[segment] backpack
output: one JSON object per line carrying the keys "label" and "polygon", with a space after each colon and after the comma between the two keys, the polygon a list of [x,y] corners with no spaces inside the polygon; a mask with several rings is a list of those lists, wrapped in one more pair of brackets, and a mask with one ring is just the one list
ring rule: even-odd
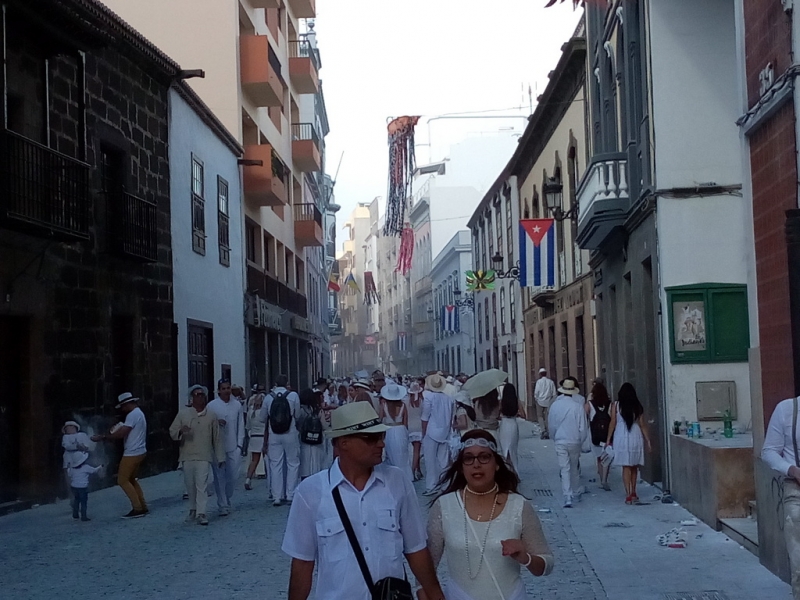
{"label": "backpack", "polygon": [[291,406],[288,400],[288,391],[284,390],[283,392],[273,393],[273,400],[270,406],[269,415],[269,421],[272,432],[276,434],[282,434],[288,432],[291,426],[292,420],[292,415]]}
{"label": "backpack", "polygon": [[316,413],[307,412],[306,416],[302,420],[299,424],[300,436],[301,442],[310,445],[320,445],[323,441],[323,425],[318,412]]}
{"label": "backpack", "polygon": [[599,409],[595,406],[595,414],[590,423],[590,430],[593,445],[598,446],[602,443],[606,443],[607,441],[609,428],[611,423],[610,410],[610,406],[603,409]]}

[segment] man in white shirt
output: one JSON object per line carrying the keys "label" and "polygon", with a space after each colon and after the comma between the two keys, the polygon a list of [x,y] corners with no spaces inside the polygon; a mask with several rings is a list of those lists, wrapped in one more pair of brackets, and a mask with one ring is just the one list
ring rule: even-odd
{"label": "man in white shirt", "polygon": [[772,414],[762,449],[761,458],[773,469],[784,475],[783,487],[784,535],[791,566],[793,596],[795,600],[800,600],[800,464],[796,449],[800,442],[798,410],[799,401],[793,397],[779,403]]}
{"label": "man in white shirt", "polygon": [[399,468],[382,464],[386,426],[367,402],[356,402],[337,408],[332,414],[332,427],[326,434],[332,438],[338,457],[330,468],[307,478],[298,486],[289,515],[282,550],[292,558],[288,599],[306,600],[310,595],[315,564],[318,568],[315,600],[368,600],[372,598],[358,563],[333,497],[334,490],[338,490],[343,508],[353,528],[373,582],[389,577],[404,578],[403,556],[430,600],[444,600],[426,542],[426,529],[412,483]]}
{"label": "man in white shirt", "polygon": [[579,477],[579,465],[582,443],[588,431],[584,408],[572,398],[579,391],[572,380],[565,380],[562,387],[558,390],[560,394],[550,407],[548,417],[549,432],[554,443],[560,470],[565,509],[571,507],[574,499],[580,500]]}
{"label": "man in white shirt", "polygon": [[422,443],[426,469],[426,490],[423,495],[432,495],[436,493],[440,478],[449,465],[450,461],[450,451],[448,443],[452,427],[454,408],[454,399],[444,393],[447,383],[441,375],[435,374],[426,377],[426,389],[423,393],[423,399],[421,421],[423,439]]}
{"label": "man in white shirt", "polygon": [[557,395],[555,384],[551,379],[547,377],[547,371],[544,367],[539,370],[539,378],[536,383],[534,390],[534,397],[538,406],[538,419],[541,430],[541,439],[550,439],[548,425],[548,412]]}
{"label": "man in white shirt", "polygon": [[[259,420],[267,424],[265,435],[266,452],[269,463],[269,475],[274,507],[280,506],[285,498],[286,502],[292,503],[299,476],[301,447],[297,425],[297,419],[300,414],[300,402],[298,394],[287,389],[289,378],[285,375],[279,375],[276,379],[274,388],[265,398],[258,416]],[[284,401],[288,404],[287,412],[283,410],[285,406]]]}
{"label": "man in white shirt", "polygon": [[124,439],[124,453],[119,465],[117,478],[118,484],[130,500],[132,507],[131,511],[122,517],[127,519],[142,517],[149,513],[145,499],[137,478],[142,463],[146,456],[146,448],[147,426],[145,415],[138,406],[138,399],[128,391],[118,396],[118,402],[115,408],[122,411],[126,415],[124,423],[117,423],[108,434],[91,436],[93,441]]}
{"label": "man in white shirt", "polygon": [[211,463],[214,477],[214,485],[220,517],[230,515],[231,502],[240,468],[241,452],[244,442],[245,433],[243,407],[237,398],[232,397],[231,382],[224,378],[219,380],[217,393],[218,397],[210,402],[207,407],[216,417],[218,422],[220,433],[224,441],[225,461],[222,467],[215,461]]}

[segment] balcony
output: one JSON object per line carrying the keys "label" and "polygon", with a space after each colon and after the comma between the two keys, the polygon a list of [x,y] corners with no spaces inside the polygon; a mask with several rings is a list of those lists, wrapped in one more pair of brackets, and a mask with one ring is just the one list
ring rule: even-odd
{"label": "balcony", "polygon": [[298,123],[291,126],[292,140],[292,156],[295,167],[302,172],[318,172],[321,168],[320,140],[313,125],[309,123]]}
{"label": "balcony", "polygon": [[268,144],[245,146],[244,160],[262,161],[262,166],[255,165],[243,167],[243,183],[245,199],[257,207],[274,206],[285,206],[288,202],[287,181],[288,170],[274,152],[272,146]]}
{"label": "balcony", "polygon": [[250,4],[253,8],[272,9],[276,9],[280,8],[281,4],[280,0],[250,0]]}
{"label": "balcony", "polygon": [[8,227],[38,235],[65,241],[88,238],[91,205],[89,191],[90,166],[8,130],[0,130],[0,223]]}
{"label": "balcony", "polygon": [[262,35],[241,35],[240,40],[240,67],[242,88],[257,107],[267,107],[282,106],[284,102],[284,96],[285,82],[282,75],[282,67],[266,36]]}
{"label": "balcony", "polygon": [[555,300],[555,290],[553,287],[545,286],[535,288],[531,289],[531,301],[536,305],[542,308],[552,307]]}
{"label": "balcony", "polygon": [[317,206],[311,203],[294,205],[294,219],[295,239],[297,246],[301,248],[315,246],[323,246],[324,242],[324,238],[322,226],[322,216]]}
{"label": "balcony", "polygon": [[112,230],[116,234],[113,241],[114,249],[118,254],[145,262],[157,262],[158,258],[157,245],[157,204],[125,192],[119,199],[115,198],[114,221]]}
{"label": "balcony", "polygon": [[266,292],[265,299],[272,304],[286,310],[303,318],[307,318],[307,300],[305,296],[293,290],[282,282],[267,274],[264,276]]}
{"label": "balcony", "polygon": [[288,3],[293,13],[296,18],[316,18],[316,13],[315,0],[288,0]]}
{"label": "balcony", "polygon": [[306,40],[289,41],[289,71],[291,82],[298,93],[303,94],[314,94],[318,92],[319,88],[319,73],[320,63],[318,51]]}
{"label": "balcony", "polygon": [[625,222],[630,203],[627,168],[627,155],[623,153],[595,155],[578,187],[577,197],[579,205],[579,218],[577,242],[581,248],[593,250],[599,249],[612,233]]}

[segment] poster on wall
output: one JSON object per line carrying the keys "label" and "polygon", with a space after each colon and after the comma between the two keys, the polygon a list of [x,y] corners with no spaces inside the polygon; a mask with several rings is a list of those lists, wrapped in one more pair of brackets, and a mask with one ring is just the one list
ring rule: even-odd
{"label": "poster on wall", "polygon": [[678,301],[673,303],[674,338],[675,352],[681,352],[706,351],[706,336],[705,303],[701,301]]}

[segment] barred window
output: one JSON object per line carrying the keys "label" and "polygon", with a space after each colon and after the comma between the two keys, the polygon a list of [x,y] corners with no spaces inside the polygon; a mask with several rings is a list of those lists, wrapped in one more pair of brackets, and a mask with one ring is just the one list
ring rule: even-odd
{"label": "barred window", "polygon": [[205,222],[204,183],[204,170],[203,163],[196,158],[192,156],[192,179],[191,183],[192,199],[192,246],[194,251],[201,255],[205,255],[206,247]]}
{"label": "barred window", "polygon": [[230,237],[229,214],[229,186],[227,181],[221,177],[218,177],[218,231],[219,263],[225,266],[230,266]]}

